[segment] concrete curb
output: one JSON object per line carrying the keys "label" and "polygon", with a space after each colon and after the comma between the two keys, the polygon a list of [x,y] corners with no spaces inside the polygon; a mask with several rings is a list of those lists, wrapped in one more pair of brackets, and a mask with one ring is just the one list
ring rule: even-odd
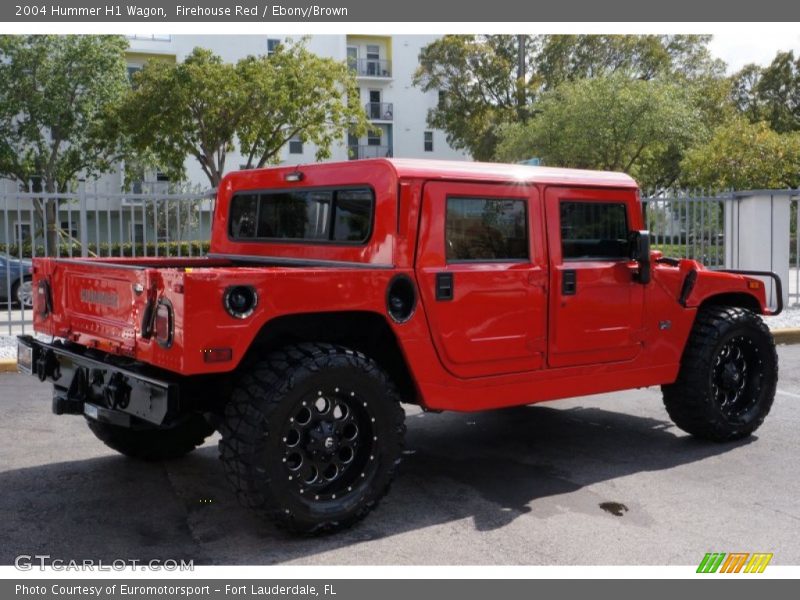
{"label": "concrete curb", "polygon": [[796,344],[800,343],[800,328],[788,328],[784,329],[777,329],[772,332],[776,343],[779,344]]}
{"label": "concrete curb", "polygon": [[0,373],[4,373],[17,372],[17,364],[15,359],[0,359]]}
{"label": "concrete curb", "polygon": [[[800,344],[800,328],[787,328],[785,329],[779,329],[771,331],[777,344]],[[0,373],[6,373],[17,372],[17,365],[15,359],[0,359]]]}

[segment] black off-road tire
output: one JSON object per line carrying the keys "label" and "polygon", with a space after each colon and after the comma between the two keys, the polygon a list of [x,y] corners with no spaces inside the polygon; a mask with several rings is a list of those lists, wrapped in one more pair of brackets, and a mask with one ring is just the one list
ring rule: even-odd
{"label": "black off-road tire", "polygon": [[328,533],[348,527],[366,516],[388,491],[401,460],[405,430],[404,415],[394,385],[374,361],[361,353],[340,346],[320,343],[305,343],[289,346],[247,363],[242,367],[222,422],[219,448],[226,475],[244,506],[255,509],[284,529],[310,535]]}
{"label": "black off-road tire", "polygon": [[109,447],[126,456],[146,461],[154,461],[178,458],[187,454],[203,443],[205,439],[214,432],[214,428],[200,415],[193,415],[178,426],[168,429],[131,429],[101,422],[87,418],[88,426],[95,436]]}
{"label": "black off-road tire", "polygon": [[679,375],[675,383],[662,386],[664,405],[673,422],[681,429],[697,437],[718,442],[737,440],[751,435],[763,422],[773,403],[778,377],[778,359],[772,335],[760,317],[752,312],[742,308],[714,306],[700,309],[683,355]]}

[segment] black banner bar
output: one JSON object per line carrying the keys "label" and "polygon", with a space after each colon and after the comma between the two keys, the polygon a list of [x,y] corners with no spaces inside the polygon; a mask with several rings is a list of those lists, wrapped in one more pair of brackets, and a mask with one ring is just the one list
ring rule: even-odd
{"label": "black banner bar", "polygon": [[103,600],[284,600],[386,600],[433,599],[484,600],[488,598],[501,598],[505,600],[525,600],[556,597],[633,599],[646,597],[650,600],[673,600],[677,597],[691,597],[699,593],[734,600],[754,597],[767,598],[790,597],[790,589],[796,589],[795,582],[789,580],[729,578],[711,575],[691,580],[526,580],[522,579],[490,580],[383,580],[379,579],[367,580],[247,580],[233,581],[221,579],[205,580],[191,579],[175,580],[155,579],[147,580],[95,579],[88,580],[66,579],[60,580],[34,579],[0,581],[0,596],[6,600],[88,600],[93,598]]}
{"label": "black banner bar", "polygon": [[672,0],[668,2],[650,2],[642,0],[564,0],[557,2],[546,0],[460,0],[456,2],[431,2],[427,0],[406,0],[395,2],[380,0],[308,0],[268,3],[256,0],[144,0],[134,3],[122,3],[111,0],[13,0],[0,4],[0,22],[134,22],[153,23],[176,22],[456,22],[775,22],[800,21],[800,3],[783,0],[762,0],[758,2],[739,0]]}

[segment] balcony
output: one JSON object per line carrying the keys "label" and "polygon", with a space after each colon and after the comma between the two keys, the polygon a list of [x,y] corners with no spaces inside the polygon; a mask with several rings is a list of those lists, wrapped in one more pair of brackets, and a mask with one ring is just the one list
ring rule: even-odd
{"label": "balcony", "polygon": [[357,76],[362,77],[387,78],[391,78],[391,61],[382,59],[360,58],[358,59],[349,59],[348,64],[349,68],[356,73]]}
{"label": "balcony", "polygon": [[367,117],[371,120],[393,121],[393,103],[375,102],[368,102],[365,106]]}
{"label": "balcony", "polygon": [[383,145],[348,145],[348,156],[349,160],[376,158],[387,158],[392,156],[392,150],[389,146]]}

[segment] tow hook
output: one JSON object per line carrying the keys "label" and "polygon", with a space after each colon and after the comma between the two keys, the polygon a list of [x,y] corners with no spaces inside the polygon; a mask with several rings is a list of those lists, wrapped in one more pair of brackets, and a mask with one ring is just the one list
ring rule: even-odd
{"label": "tow hook", "polygon": [[37,376],[40,381],[45,382],[49,375],[55,382],[61,377],[60,366],[55,354],[51,349],[39,354],[36,360],[34,369]]}
{"label": "tow hook", "polygon": [[129,405],[131,388],[127,383],[124,376],[118,372],[112,375],[104,391],[104,395],[108,406],[111,408],[125,409]]}

